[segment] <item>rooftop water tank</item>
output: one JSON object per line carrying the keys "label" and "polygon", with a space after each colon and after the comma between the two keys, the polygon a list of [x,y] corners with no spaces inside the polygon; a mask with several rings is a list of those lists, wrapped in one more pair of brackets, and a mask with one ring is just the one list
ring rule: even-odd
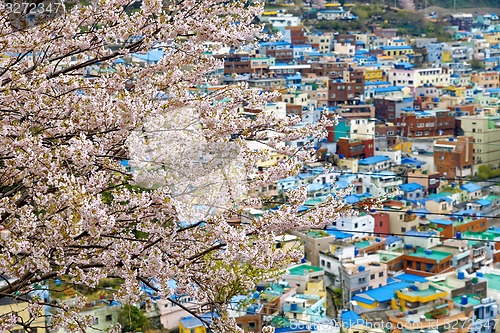
{"label": "rooftop water tank", "polygon": [[364,272],[365,270],[365,266],[361,265],[359,267],[359,272]]}
{"label": "rooftop water tank", "polygon": [[476,271],[476,276],[479,277],[483,277],[483,273],[478,271],[477,273]]}
{"label": "rooftop water tank", "polygon": [[360,249],[356,248],[354,250],[354,255],[357,256],[359,255],[359,250]]}
{"label": "rooftop water tank", "polygon": [[465,277],[465,273],[463,271],[459,271],[457,275],[458,279],[463,280]]}
{"label": "rooftop water tank", "polygon": [[425,252],[426,255],[428,255],[432,254],[432,250],[430,249],[426,249]]}
{"label": "rooftop water tank", "polygon": [[460,232],[456,232],[456,237],[457,239],[461,239],[461,233]]}
{"label": "rooftop water tank", "polygon": [[296,311],[294,312],[298,311],[298,304],[296,303],[292,303],[291,306],[291,308],[290,308],[292,312]]}
{"label": "rooftop water tank", "polygon": [[405,248],[407,249],[411,249],[412,248],[412,244],[405,244]]}
{"label": "rooftop water tank", "polygon": [[464,295],[464,296],[461,297],[461,305],[467,305],[468,303],[468,297]]}

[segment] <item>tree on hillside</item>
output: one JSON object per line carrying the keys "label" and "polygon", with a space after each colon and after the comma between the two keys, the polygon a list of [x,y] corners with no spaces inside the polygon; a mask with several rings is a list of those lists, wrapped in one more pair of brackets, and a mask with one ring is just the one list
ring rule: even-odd
{"label": "tree on hillside", "polygon": [[121,326],[122,332],[142,332],[146,331],[149,327],[148,319],[145,315],[140,309],[135,306],[129,305],[128,304],[123,306],[119,313],[118,321]]}
{"label": "tree on hillside", "polygon": [[[35,18],[1,8],[0,46],[2,51],[0,78],[0,225],[2,232],[0,239],[0,298],[8,298],[12,301],[27,300],[30,320],[15,312],[0,314],[0,331],[21,327],[27,331],[46,305],[50,306],[49,329],[81,331],[92,324],[92,318],[78,314],[89,300],[76,289],[49,291],[76,296],[72,304],[53,297],[50,303],[41,291],[55,285],[48,280],[61,279],[69,285],[95,288],[103,278],[117,278],[124,281],[113,297],[124,304],[141,301],[141,288],[147,287],[161,297],[177,304],[175,295],[186,295],[201,302],[194,314],[207,310],[217,311],[219,316],[214,325],[218,331],[235,330],[236,324],[226,315],[227,303],[234,295],[248,292],[259,282],[276,278],[290,260],[301,258],[302,253],[275,248],[274,236],[288,230],[323,226],[343,213],[350,213],[339,199],[342,192],[304,213],[297,213],[306,198],[305,188],[287,191],[287,205],[237,226],[230,224],[228,218],[245,214],[244,207],[258,207],[260,200],[247,198],[244,193],[296,173],[315,153],[308,145],[300,149],[281,146],[282,142],[299,138],[324,137],[329,121],[321,120],[317,125],[297,126],[298,118],[281,118],[270,112],[260,112],[251,118],[242,116],[242,107],[257,109],[277,96],[240,85],[204,90],[207,84],[216,84],[210,75],[221,68],[222,62],[206,54],[227,45],[237,51],[252,44],[259,36],[260,27],[250,24],[263,7],[256,2],[216,0],[174,1],[144,0],[140,8],[129,8],[135,1],[121,0],[91,1],[87,5],[56,6],[55,1],[46,0]],[[270,157],[271,151],[291,157],[258,173],[253,172],[254,163]],[[255,143],[266,145],[269,149],[255,151]]]}
{"label": "tree on hillside", "polygon": [[416,9],[415,5],[414,0],[399,0],[399,4],[400,8],[404,9],[405,10],[413,11]]}

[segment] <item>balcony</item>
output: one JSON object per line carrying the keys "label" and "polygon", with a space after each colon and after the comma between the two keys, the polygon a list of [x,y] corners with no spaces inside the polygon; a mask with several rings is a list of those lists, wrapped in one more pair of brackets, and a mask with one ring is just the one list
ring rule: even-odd
{"label": "balcony", "polygon": [[486,257],[483,253],[482,255],[477,256],[472,259],[472,262],[475,264],[480,262],[486,259]]}

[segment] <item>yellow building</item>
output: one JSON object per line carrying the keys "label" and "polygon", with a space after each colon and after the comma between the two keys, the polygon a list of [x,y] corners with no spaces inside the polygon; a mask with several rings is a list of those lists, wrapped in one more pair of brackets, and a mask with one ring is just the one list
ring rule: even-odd
{"label": "yellow building", "polygon": [[490,44],[490,47],[500,44],[500,32],[493,32],[495,33],[490,33],[484,34],[484,39],[485,37],[486,42]]}
{"label": "yellow building", "polygon": [[384,71],[381,69],[366,69],[365,72],[365,81],[383,81],[384,77]]}
{"label": "yellow building", "polygon": [[[206,333],[207,329],[203,322],[199,318],[192,316],[187,316],[180,319],[179,326],[179,333]],[[212,323],[212,314],[208,313],[199,317],[208,323]]]}
{"label": "yellow building", "polygon": [[414,51],[411,46],[401,46],[397,45],[399,46],[383,46],[380,48],[383,52],[384,55],[389,56],[395,56],[410,55],[414,54]]}
{"label": "yellow building", "polygon": [[445,63],[452,62],[451,53],[449,50],[444,50],[443,49],[441,58],[443,63]]}
{"label": "yellow building", "polygon": [[447,88],[446,86],[444,93],[449,95],[452,97],[466,97],[466,87],[462,87],[448,86]]}
{"label": "yellow building", "polygon": [[445,299],[448,294],[446,291],[438,290],[432,287],[429,287],[429,282],[425,283],[417,283],[418,287],[406,288],[403,290],[399,290],[395,291],[396,298],[392,299],[391,304],[392,309],[400,309],[401,311],[405,311],[410,310],[416,307],[424,306],[439,299]]}
{"label": "yellow building", "polygon": [[[20,317],[22,322],[29,322],[31,316],[27,308],[29,303],[21,300],[15,300],[11,298],[3,298],[0,302],[0,317],[6,314],[11,313],[16,313]],[[30,326],[35,329],[36,329],[36,333],[46,333],[46,327],[45,318],[41,312],[38,318],[32,322]],[[19,333],[24,332],[23,326],[16,325],[9,331]]]}

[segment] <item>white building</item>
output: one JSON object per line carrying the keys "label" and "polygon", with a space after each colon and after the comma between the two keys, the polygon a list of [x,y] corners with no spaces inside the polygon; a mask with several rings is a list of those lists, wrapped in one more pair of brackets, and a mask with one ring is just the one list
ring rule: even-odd
{"label": "white building", "polygon": [[361,216],[343,217],[339,218],[338,220],[331,223],[331,226],[339,230],[348,232],[356,230],[356,234],[354,234],[353,238],[360,238],[368,235],[373,233],[374,229],[374,218],[370,215],[359,215]]}
{"label": "white building", "polygon": [[410,70],[398,69],[389,70],[387,73],[387,79],[392,85],[397,86],[406,86],[412,89],[416,87],[431,86],[448,86],[450,83],[450,73],[446,71],[441,68],[425,68],[421,69],[414,69]]}

